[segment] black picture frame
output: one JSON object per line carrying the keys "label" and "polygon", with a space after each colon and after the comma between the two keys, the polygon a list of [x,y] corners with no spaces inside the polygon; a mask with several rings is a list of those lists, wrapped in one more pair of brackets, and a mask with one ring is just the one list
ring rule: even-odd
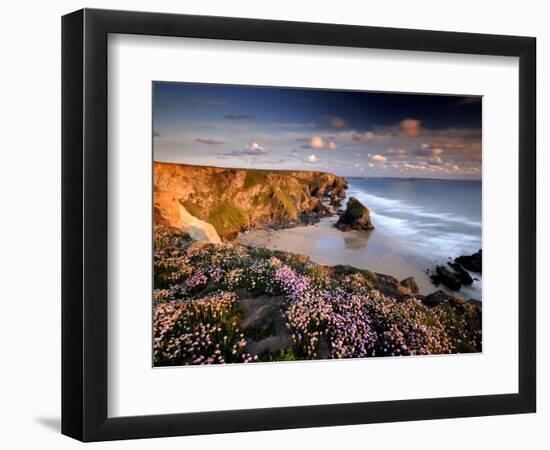
{"label": "black picture frame", "polygon": [[[234,18],[83,9],[62,17],[62,433],[83,441],[92,441],[342,425],[536,412],[536,77],[536,38],[529,37],[477,34]],[[519,393],[508,394],[306,406],[108,418],[107,413],[108,386],[107,373],[107,236],[107,36],[111,33],[351,47],[490,55],[514,56],[519,58],[519,322]]]}

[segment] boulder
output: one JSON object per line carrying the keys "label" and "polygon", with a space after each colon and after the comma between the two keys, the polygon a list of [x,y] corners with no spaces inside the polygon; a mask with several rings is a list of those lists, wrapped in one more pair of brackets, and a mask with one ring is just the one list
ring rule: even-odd
{"label": "boulder", "polygon": [[448,263],[451,268],[457,273],[460,278],[461,283],[464,285],[470,285],[473,283],[473,279],[470,275],[459,263],[455,262],[456,263]]}
{"label": "boulder", "polygon": [[415,277],[408,277],[400,282],[401,286],[402,286],[410,290],[411,293],[419,293],[419,289],[415,279],[413,278]]}
{"label": "boulder", "polygon": [[436,266],[436,275],[432,277],[432,280],[441,283],[451,290],[459,290],[461,286],[461,279],[459,275],[455,272],[448,269],[444,265]]}
{"label": "boulder", "polygon": [[471,255],[465,255],[455,258],[455,262],[460,264],[467,270],[474,272],[481,273],[482,271],[482,250],[480,249],[479,251]]}
{"label": "boulder", "polygon": [[351,196],[347,203],[345,211],[340,216],[335,226],[341,230],[346,231],[351,229],[360,230],[370,230],[374,228],[370,219],[370,213],[367,207],[364,206],[359,200]]}
{"label": "boulder", "polygon": [[451,297],[443,291],[439,290],[434,292],[433,293],[423,297],[422,300],[423,303],[428,306],[436,306],[440,304],[449,298]]}

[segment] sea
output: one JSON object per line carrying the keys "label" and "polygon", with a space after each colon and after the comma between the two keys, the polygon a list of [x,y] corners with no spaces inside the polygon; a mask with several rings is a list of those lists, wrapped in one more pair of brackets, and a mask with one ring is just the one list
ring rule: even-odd
{"label": "sea", "polygon": [[430,259],[438,260],[444,258],[474,253],[481,248],[482,234],[482,200],[481,181],[420,179],[352,179],[348,180],[349,187],[347,197],[354,196],[369,208],[374,225],[401,243],[403,247],[414,253],[419,253]]}

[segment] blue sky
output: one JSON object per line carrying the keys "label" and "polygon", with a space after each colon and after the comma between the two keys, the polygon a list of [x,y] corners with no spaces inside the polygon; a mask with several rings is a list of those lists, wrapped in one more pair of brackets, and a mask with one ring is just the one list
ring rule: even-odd
{"label": "blue sky", "polygon": [[155,82],[153,88],[154,159],[159,161],[228,167],[317,170],[328,171],[344,176],[458,178],[480,179],[481,175],[481,98],[475,97],[383,93],[346,91]]}

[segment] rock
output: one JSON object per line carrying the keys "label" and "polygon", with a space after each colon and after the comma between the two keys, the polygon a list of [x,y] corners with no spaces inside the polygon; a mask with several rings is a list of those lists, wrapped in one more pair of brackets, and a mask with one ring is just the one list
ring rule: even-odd
{"label": "rock", "polygon": [[455,258],[455,262],[460,264],[467,270],[474,272],[481,273],[482,271],[482,252],[481,248],[478,252],[471,255],[465,255]]}
{"label": "rock", "polygon": [[441,283],[451,290],[459,290],[461,286],[461,279],[459,275],[455,272],[448,269],[444,266],[440,265],[436,267],[436,277],[438,282]]}
{"label": "rock", "polygon": [[370,213],[367,207],[364,206],[359,200],[351,196],[347,203],[345,212],[341,214],[335,226],[341,230],[346,231],[351,229],[360,230],[370,230],[374,228],[370,219]]}
{"label": "rock", "polygon": [[275,353],[281,350],[287,349],[292,347],[292,338],[291,334],[286,326],[286,322],[282,310],[284,303],[284,297],[273,297],[264,295],[255,297],[241,293],[238,303],[239,308],[242,313],[242,319],[241,326],[247,338],[246,351],[253,354]]}
{"label": "rock", "polygon": [[446,300],[450,297],[444,291],[440,290],[434,292],[433,293],[423,297],[422,300],[423,303],[428,306],[436,306],[440,304]]}
{"label": "rock", "polygon": [[466,301],[467,304],[471,304],[476,306],[480,308],[482,307],[482,302],[479,300],[472,298]]}
{"label": "rock", "polygon": [[[173,228],[188,231],[192,238],[216,242],[233,238],[240,232],[248,229],[264,227],[291,227],[315,223],[323,217],[333,215],[333,208],[326,207],[323,202],[337,204],[345,195],[347,183],[344,179],[328,172],[237,169],[154,162],[154,225]],[[214,229],[209,229],[205,224],[209,224]]]}
{"label": "rock", "polygon": [[473,279],[470,275],[460,264],[455,262],[456,263],[448,263],[449,266],[454,269],[454,270],[458,275],[460,278],[461,283],[464,285],[470,285],[473,283]]}
{"label": "rock", "polygon": [[179,222],[177,222],[180,229],[188,234],[194,240],[203,240],[212,243],[221,243],[221,240],[216,230],[212,225],[193,216],[180,204],[179,207]]}
{"label": "rock", "polygon": [[400,282],[401,286],[402,286],[410,290],[411,293],[419,293],[419,289],[415,279],[413,278],[415,277],[408,277]]}

